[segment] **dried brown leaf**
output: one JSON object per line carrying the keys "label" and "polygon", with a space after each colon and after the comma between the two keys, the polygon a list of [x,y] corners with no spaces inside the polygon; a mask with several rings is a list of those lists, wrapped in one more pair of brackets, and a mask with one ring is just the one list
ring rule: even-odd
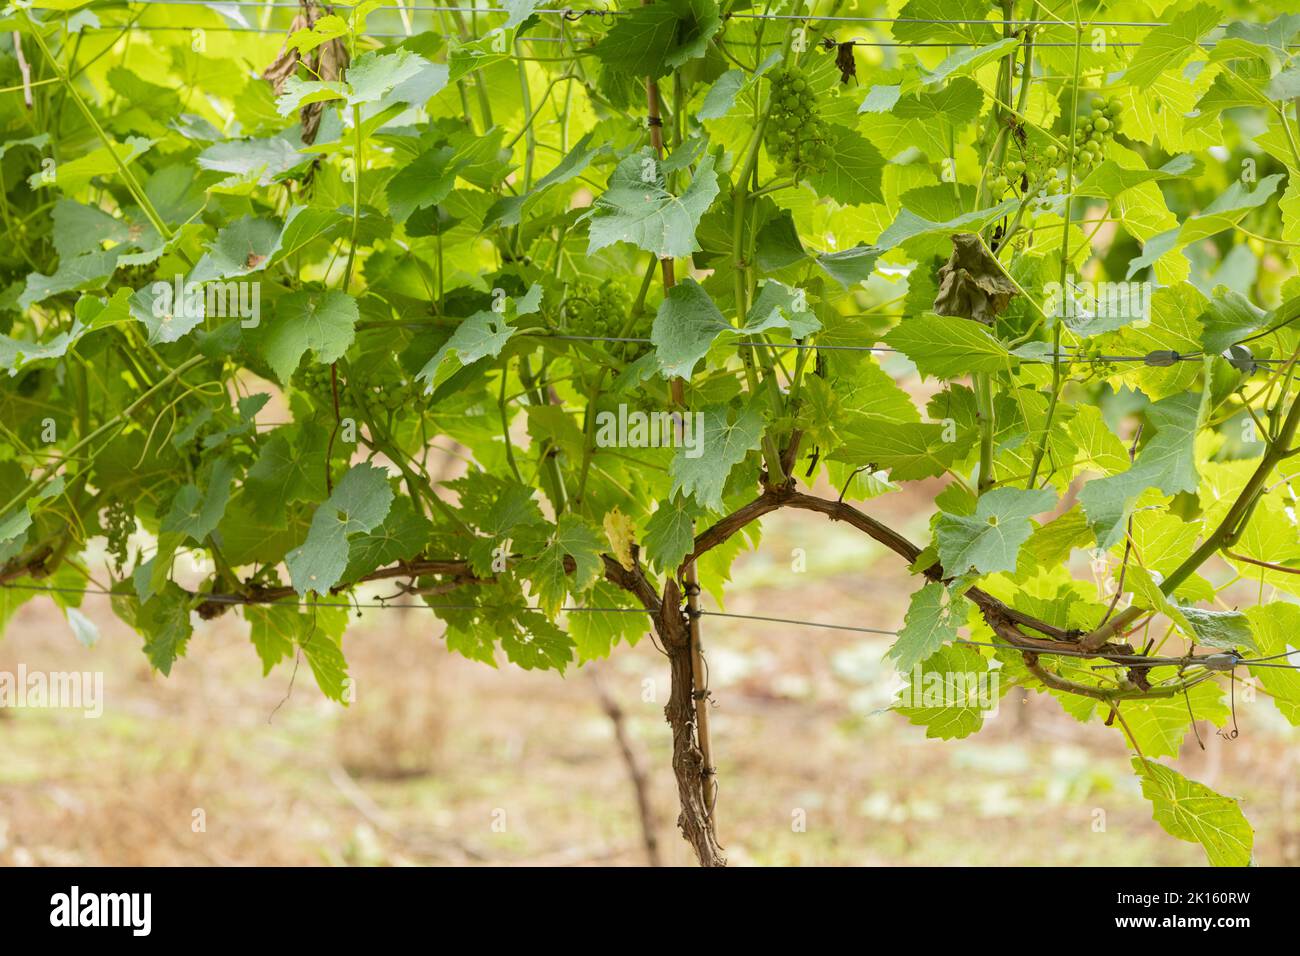
{"label": "dried brown leaf", "polygon": [[1015,286],[1006,275],[1000,263],[988,253],[977,235],[971,233],[953,234],[953,253],[948,261],[938,272],[939,288],[933,308],[938,314],[968,318],[986,325],[992,325],[996,317],[1004,312],[1017,291]]}

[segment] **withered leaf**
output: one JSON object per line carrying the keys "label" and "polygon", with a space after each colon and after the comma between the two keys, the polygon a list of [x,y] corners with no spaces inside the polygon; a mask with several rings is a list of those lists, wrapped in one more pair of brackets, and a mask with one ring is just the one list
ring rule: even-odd
{"label": "withered leaf", "polygon": [[968,318],[986,325],[992,325],[996,317],[1004,312],[1017,291],[1014,285],[1006,276],[999,262],[986,251],[978,236],[971,233],[952,234],[953,252],[948,262],[938,270],[939,286],[933,309],[938,314]]}
{"label": "withered leaf", "polygon": [[850,78],[856,78],[856,63],[853,52],[854,43],[850,41],[837,44],[836,65],[840,72],[842,84],[847,84]]}

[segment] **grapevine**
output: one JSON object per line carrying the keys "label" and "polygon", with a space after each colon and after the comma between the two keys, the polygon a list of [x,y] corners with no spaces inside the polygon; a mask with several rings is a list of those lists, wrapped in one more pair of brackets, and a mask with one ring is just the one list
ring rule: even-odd
{"label": "grapevine", "polygon": [[[1011,687],[1061,708],[1128,761],[1152,818],[1196,860],[1247,866],[1259,852],[1243,805],[1182,773],[1178,759],[1207,723],[1228,731],[1245,680],[1294,727],[1300,714],[1291,647],[1300,628],[1300,535],[1295,516],[1300,445],[1300,117],[1296,113],[1300,19],[1187,1],[1160,11],[1088,1],[1047,12],[1028,0],[974,6],[949,20],[934,2],[769,4],[676,0],[576,12],[530,0],[457,11],[308,0],[233,16],[242,4],[21,3],[0,15],[0,579],[7,610],[62,588],[105,595],[159,673],[204,666],[202,631],[214,617],[241,622],[266,670],[279,679],[301,660],[325,696],[348,704],[348,603],[388,606],[394,592],[429,610],[429,630],[448,651],[482,663],[570,673],[650,634],[663,655],[664,711],[682,834],[703,866],[724,865],[726,737],[710,733],[709,622],[768,515],[789,516],[812,560],[831,519],[911,574],[907,613],[889,625],[885,664],[905,685],[888,709],[932,737],[951,742],[978,733]],[[927,700],[924,677],[971,676],[992,700]],[[55,605],[82,637],[88,616],[60,596]]]}

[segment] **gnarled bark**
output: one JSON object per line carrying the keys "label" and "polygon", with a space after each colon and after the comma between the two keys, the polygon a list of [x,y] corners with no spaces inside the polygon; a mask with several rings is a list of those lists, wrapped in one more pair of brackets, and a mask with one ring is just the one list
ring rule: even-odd
{"label": "gnarled bark", "polygon": [[701,865],[707,867],[725,867],[726,862],[715,834],[706,798],[710,785],[706,760],[698,744],[689,619],[681,610],[681,595],[676,580],[670,577],[666,583],[662,603],[654,619],[654,626],[669,660],[671,681],[669,699],[665,708],[665,715],[671,728],[673,741],[673,768],[678,788],[680,807],[678,826],[687,842],[691,844]]}

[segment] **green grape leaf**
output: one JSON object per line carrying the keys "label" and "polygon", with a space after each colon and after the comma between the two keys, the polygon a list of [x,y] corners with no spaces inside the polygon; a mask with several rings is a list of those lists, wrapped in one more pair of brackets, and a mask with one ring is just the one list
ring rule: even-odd
{"label": "green grape leaf", "polygon": [[832,456],[833,460],[846,462],[856,467],[870,467],[889,471],[892,481],[908,481],[941,475],[952,466],[963,446],[949,437],[944,425],[937,423],[897,422],[869,415],[840,428],[843,444]]}
{"label": "green grape leaf", "polygon": [[886,344],[906,355],[923,375],[944,379],[963,377],[974,372],[996,372],[1009,370],[1012,360],[1007,348],[977,323],[965,318],[929,313],[903,321],[885,337]]}
{"label": "green grape leaf", "polygon": [[[1256,657],[1273,659],[1264,663],[1275,664],[1300,664],[1300,654],[1293,650],[1300,632],[1300,605],[1274,601],[1268,604],[1253,606],[1245,610],[1258,650]],[[1250,669],[1250,674],[1267,692],[1274,706],[1294,726],[1300,726],[1300,669],[1257,666]]]}
{"label": "green grape leaf", "polygon": [[718,32],[721,24],[716,3],[711,0],[659,0],[653,4],[630,8],[594,47],[593,52],[608,69],[637,76],[659,77],[704,54],[712,37]]}
{"label": "green grape leaf", "polygon": [[929,582],[913,593],[898,639],[887,652],[887,656],[893,658],[899,671],[905,674],[936,653],[944,646],[957,638],[959,629],[965,622],[971,607],[970,601],[960,594],[954,595],[941,582]]}
{"label": "green grape leaf", "polygon": [[[540,606],[549,616],[557,613],[569,593],[580,593],[590,588],[603,572],[603,562],[601,556],[601,537],[582,517],[569,513],[561,516],[542,551],[533,559],[524,564],[523,571],[531,581]],[[573,563],[572,574],[567,568],[569,562]]]}
{"label": "green grape leaf", "polygon": [[316,509],[305,543],[285,556],[293,587],[301,596],[311,592],[326,594],[340,581],[348,563],[348,538],[359,533],[372,531],[384,520],[394,499],[387,474],[383,469],[367,464],[353,465],[326,500]]}
{"label": "green grape leaf", "polygon": [[308,350],[313,351],[317,364],[330,364],[342,357],[353,341],[359,315],[356,300],[345,293],[331,290],[324,292],[301,291],[285,295],[276,302],[274,319],[262,338],[262,354],[281,382],[286,384]]}
{"label": "green grape leaf", "polygon": [[1132,466],[1124,472],[1087,482],[1079,492],[1079,500],[1096,535],[1098,546],[1104,549],[1112,547],[1123,535],[1125,522],[1139,496],[1149,488],[1155,488],[1167,495],[1195,491],[1199,485],[1193,445],[1193,440],[1205,413],[1206,395],[1182,394],[1171,396],[1150,407],[1147,413],[1148,427],[1154,431],[1140,450]]}
{"label": "green grape leaf", "polygon": [[616,243],[627,242],[660,257],[685,257],[699,249],[695,234],[701,219],[719,192],[713,158],[710,154],[700,162],[687,189],[678,197],[667,190],[663,172],[650,149],[646,148],[621,161],[611,176],[608,187],[584,217],[589,221],[589,254]]}
{"label": "green grape leaf", "polygon": [[892,707],[915,725],[926,726],[926,737],[948,740],[967,737],[981,729],[986,716],[996,712],[1000,694],[1000,687],[996,672],[990,672],[987,660],[973,648],[963,645],[947,645],[905,674],[906,684]]}
{"label": "green grape leaf", "polygon": [[829,159],[824,169],[807,177],[818,192],[844,204],[849,205],[882,202],[881,176],[886,160],[873,145],[855,130],[836,124],[831,124],[828,133]]}
{"label": "green grape leaf", "polygon": [[679,448],[670,465],[673,496],[679,493],[691,497],[703,507],[721,512],[723,491],[731,470],[743,461],[748,453],[759,447],[764,423],[762,413],[751,402],[729,422],[728,407],[724,405],[712,405],[696,413],[696,428],[701,430],[695,448]]}
{"label": "green grape leaf", "polygon": [[1153,804],[1153,819],[1171,835],[1187,842],[1200,843],[1211,866],[1248,866],[1252,858],[1254,832],[1242,813],[1237,800],[1223,796],[1161,764],[1135,756],[1131,764],[1141,779],[1143,794]]}
{"label": "green grape leaf", "polygon": [[1049,510],[1056,501],[1055,493],[1045,489],[1028,490],[1008,487],[994,489],[980,496],[973,516],[941,513],[934,529],[941,562],[947,574],[958,575],[972,570],[981,574],[1002,571],[1014,572],[1020,547],[1033,532],[1032,516]]}
{"label": "green grape leaf", "polygon": [[674,571],[694,548],[694,522],[702,512],[691,498],[677,495],[666,501],[661,501],[654,513],[646,523],[643,544],[650,563],[661,572]]}
{"label": "green grape leaf", "polygon": [[1189,10],[1182,11],[1168,23],[1150,30],[1130,60],[1122,81],[1140,89],[1154,82],[1161,74],[1181,66],[1190,55],[1199,48],[1199,40],[1218,25],[1220,13],[1216,8],[1208,4],[1198,4]]}

